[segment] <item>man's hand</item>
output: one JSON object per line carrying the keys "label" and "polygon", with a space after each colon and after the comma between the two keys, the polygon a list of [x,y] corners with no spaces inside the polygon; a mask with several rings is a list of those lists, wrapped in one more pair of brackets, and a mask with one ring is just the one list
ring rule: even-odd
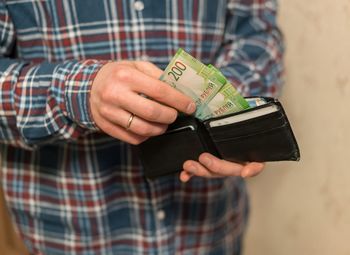
{"label": "man's hand", "polygon": [[[149,62],[137,61],[121,61],[119,62],[112,62],[103,66],[96,76],[92,86],[90,97],[90,104],[92,116],[95,122],[100,129],[106,133],[116,138],[132,144],[138,144],[150,137],[160,135],[166,131],[168,124],[174,122],[177,117],[177,111],[192,114],[195,110],[195,103],[188,97],[162,81],[158,80],[163,71]],[[135,114],[134,118],[130,117]]]}
{"label": "man's hand", "polygon": [[264,163],[255,162],[244,164],[240,164],[220,159],[208,153],[202,153],[199,158],[199,161],[187,160],[183,165],[183,170],[180,174],[180,180],[184,182],[189,181],[192,176],[199,176],[209,178],[213,178],[233,176],[250,177],[254,176],[258,174],[262,171],[264,167]]}

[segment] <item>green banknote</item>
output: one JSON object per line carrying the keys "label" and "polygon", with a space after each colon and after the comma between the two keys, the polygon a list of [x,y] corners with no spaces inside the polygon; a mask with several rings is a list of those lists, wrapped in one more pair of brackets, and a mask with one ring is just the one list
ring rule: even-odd
{"label": "green banknote", "polygon": [[203,110],[198,113],[198,119],[205,120],[214,117],[225,115],[231,113],[237,112],[246,109],[250,107],[248,103],[230,83],[226,83],[211,100],[207,103],[206,108],[202,108]]}
{"label": "green banknote", "polygon": [[223,74],[217,68],[210,64],[207,66],[180,48],[172,59],[160,78],[160,79],[193,99],[196,103],[197,109],[194,116],[202,120],[243,110],[249,108],[249,104],[227,80]]}
{"label": "green banknote", "polygon": [[217,71],[205,65],[181,49],[179,49],[165,70],[160,79],[190,97],[195,101],[197,108],[195,115],[197,117],[198,112],[202,111],[202,108],[206,108],[206,105],[227,82],[226,78],[220,73],[216,72]]}

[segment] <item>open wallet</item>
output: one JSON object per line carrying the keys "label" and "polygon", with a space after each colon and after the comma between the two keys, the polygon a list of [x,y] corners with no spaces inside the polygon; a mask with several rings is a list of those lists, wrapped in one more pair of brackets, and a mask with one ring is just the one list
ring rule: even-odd
{"label": "open wallet", "polygon": [[208,152],[220,158],[230,161],[242,163],[247,162],[292,161],[298,161],[300,158],[300,151],[295,137],[285,112],[280,102],[276,99],[272,98],[262,97],[266,103],[261,105],[238,112],[201,121],[191,116],[179,116],[175,122],[168,127],[167,131],[163,134],[149,139],[136,147],[147,178],[154,178],[179,172],[183,169],[182,165],[187,160],[198,160],[199,155],[204,152]]}

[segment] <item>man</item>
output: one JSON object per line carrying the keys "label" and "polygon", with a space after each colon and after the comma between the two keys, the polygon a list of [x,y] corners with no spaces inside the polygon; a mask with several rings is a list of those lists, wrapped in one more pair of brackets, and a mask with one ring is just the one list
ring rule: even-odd
{"label": "man", "polygon": [[176,1],[82,0],[67,1],[63,0],[34,1],[11,0],[0,2],[1,50],[0,74],[1,84],[0,122],[2,182],[8,206],[22,238],[31,254],[239,254],[247,213],[247,203],[243,177],[254,176],[263,170],[263,164],[254,162],[242,165],[218,159],[206,152],[196,161],[185,161],[180,176],[169,176],[150,181],[145,178],[137,156],[130,145],[141,143],[150,137],[162,134],[177,117],[177,112],[192,113],[196,110],[191,99],[157,79],[177,49],[181,47],[203,62],[214,64],[233,82],[244,95],[261,95],[276,96],[281,84],[281,36],[276,26],[276,2],[264,0],[201,1],[197,0]]}

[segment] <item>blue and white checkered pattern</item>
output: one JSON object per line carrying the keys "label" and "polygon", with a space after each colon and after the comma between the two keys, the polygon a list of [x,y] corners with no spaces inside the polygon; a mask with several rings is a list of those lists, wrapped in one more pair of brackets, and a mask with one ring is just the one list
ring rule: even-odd
{"label": "blue and white checkered pattern", "polygon": [[137,156],[129,145],[99,132],[91,118],[89,106],[89,93],[92,82],[100,67],[108,61],[144,59],[153,62],[161,68],[165,67],[176,51],[180,47],[205,63],[212,63],[237,85],[239,91],[246,95],[276,96],[281,86],[282,58],[283,47],[280,33],[276,26],[276,1],[272,0],[136,0],[0,0],[0,164],[6,200],[21,237],[32,254],[73,254],[77,255],[106,254],[238,254],[242,235],[246,222],[247,200],[244,184],[241,178],[207,179],[196,178],[185,184],[181,183],[176,176],[170,176],[151,181],[145,178]]}

